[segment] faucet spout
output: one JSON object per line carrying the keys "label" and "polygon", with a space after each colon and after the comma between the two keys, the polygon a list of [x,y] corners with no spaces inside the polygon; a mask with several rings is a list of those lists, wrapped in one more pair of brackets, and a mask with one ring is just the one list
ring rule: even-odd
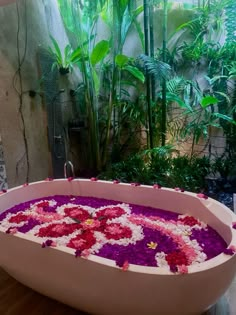
{"label": "faucet spout", "polygon": [[[64,165],[64,178],[67,178],[72,176],[74,178],[75,176],[74,170],[74,166],[72,162],[70,161],[66,161]],[[69,172],[69,173],[71,176],[68,176],[68,170]]]}

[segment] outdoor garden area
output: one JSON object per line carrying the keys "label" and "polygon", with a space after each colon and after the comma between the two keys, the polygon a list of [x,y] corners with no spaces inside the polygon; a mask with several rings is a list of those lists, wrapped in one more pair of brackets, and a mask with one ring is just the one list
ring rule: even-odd
{"label": "outdoor garden area", "polygon": [[[75,176],[119,181],[179,188],[196,192],[203,192],[224,201],[232,206],[232,194],[236,188],[236,145],[235,141],[236,125],[235,120],[236,30],[234,1],[130,1],[69,1],[59,0],[45,3],[46,18],[53,20],[47,26],[47,34],[37,43],[37,36],[33,38],[30,31],[32,14],[24,1],[20,1],[17,7],[18,17],[17,39],[12,42],[10,55],[16,64],[16,70],[11,78],[19,105],[19,114],[16,119],[21,131],[21,149],[14,161],[6,162],[6,175],[9,179],[9,186],[14,182],[29,181],[35,167],[32,159],[36,154],[34,144],[42,142],[34,137],[31,130],[38,113],[42,123],[36,123],[39,135],[44,143],[39,149],[42,155],[37,162],[53,178],[63,177],[63,165],[68,160],[73,163]],[[13,148],[8,148],[9,131],[2,125],[2,143],[6,161]],[[57,33],[55,24],[59,19],[61,31]],[[37,63],[29,65],[27,58],[31,54],[32,61]],[[11,10],[7,5],[2,10]],[[37,73],[31,70],[37,66]]]}
{"label": "outdoor garden area", "polygon": [[[169,1],[124,1],[120,3],[112,1],[88,1],[83,4],[74,2],[59,1],[60,11],[71,41],[62,52],[55,38],[51,37],[51,53],[55,60],[53,66],[67,77],[74,68],[79,69],[82,79],[71,93],[75,101],[74,115],[69,122],[69,132],[78,126],[81,145],[77,147],[79,159],[85,157],[82,167],[72,158],[77,170],[77,176],[95,176],[102,179],[153,185],[157,183],[166,187],[179,187],[186,190],[198,192],[205,192],[232,205],[232,194],[236,188],[235,137],[236,128],[235,117],[235,95],[236,25],[234,21],[235,7],[233,1],[198,1],[198,3],[178,3]],[[72,156],[76,148],[70,147]]]}
{"label": "outdoor garden area", "polygon": [[[234,0],[0,0],[0,249],[0,315],[78,314],[119,315],[235,315],[236,230],[236,7]],[[50,298],[69,306],[55,305]],[[47,297],[38,296],[33,290]]]}
{"label": "outdoor garden area", "polygon": [[[78,71],[80,78],[69,92],[73,106],[73,113],[67,122],[67,136],[65,140],[68,153],[75,167],[77,177],[89,177],[93,176],[102,179],[153,185],[157,184],[167,187],[175,187],[196,192],[204,192],[221,200],[232,206],[232,194],[236,188],[236,124],[235,120],[236,92],[235,82],[236,68],[236,38],[235,7],[234,1],[116,1],[66,1],[60,0],[58,4],[68,38],[68,44],[63,49],[52,35],[49,51],[54,61],[52,67],[53,71],[59,71],[60,76],[68,77]],[[65,84],[63,88],[68,89]]]}

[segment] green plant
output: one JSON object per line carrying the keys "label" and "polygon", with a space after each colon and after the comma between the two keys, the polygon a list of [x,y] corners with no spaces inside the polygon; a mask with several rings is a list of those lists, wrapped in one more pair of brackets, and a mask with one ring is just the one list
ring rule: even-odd
{"label": "green plant", "polygon": [[223,155],[215,157],[213,162],[212,165],[212,171],[215,176],[220,176],[222,179],[227,180],[230,174],[235,167],[235,156],[234,158],[230,157],[225,154],[223,154]]}
{"label": "green plant", "polygon": [[173,151],[173,147],[167,146],[148,150],[130,157],[122,162],[112,164],[106,172],[100,174],[98,178],[109,180],[118,179],[123,182],[135,182],[152,185],[157,183],[163,186],[172,188],[179,187],[186,190],[197,192],[206,190],[206,182],[205,178],[211,173],[211,166],[209,158],[205,157],[200,157],[194,156],[191,158],[186,155],[182,156],[179,155],[175,156],[172,155]]}
{"label": "green plant", "polygon": [[[163,101],[163,94],[165,97],[165,104],[166,102],[166,79],[170,76],[171,70],[170,66],[166,63],[157,59],[157,58],[146,56],[148,55],[140,55],[140,59],[143,65],[145,72],[148,79],[149,76],[155,80],[155,87],[159,87],[162,86],[161,92],[162,96]],[[161,128],[159,128],[163,146],[165,141],[164,142],[166,131],[166,120],[165,116],[166,114],[166,109],[162,109],[167,105],[162,103],[160,110],[157,110],[156,95],[156,90],[154,90],[155,99],[150,104],[152,110],[148,110],[148,114],[149,128],[150,130],[150,124],[151,122],[152,134],[152,147],[150,144],[150,148],[152,148],[155,142],[159,142],[159,139],[154,139],[154,131],[158,124],[160,124]],[[155,113],[158,113],[159,119],[156,120]],[[147,102],[151,102],[149,101],[147,96]]]}
{"label": "green plant", "polygon": [[[88,141],[90,148],[88,155],[90,159],[90,167],[94,168],[95,172],[102,169],[107,163],[109,159],[109,155],[113,145],[117,145],[121,127],[120,122],[122,119],[119,117],[121,112],[119,104],[124,104],[123,99],[128,96],[127,87],[131,86],[131,78],[134,86],[136,81],[144,82],[144,78],[143,74],[136,66],[134,60],[123,54],[123,47],[130,29],[133,25],[140,37],[141,43],[143,42],[143,37],[140,26],[136,19],[143,10],[141,6],[135,6],[131,0],[125,0],[118,3],[117,1],[72,1],[58,0],[63,18],[68,30],[68,34],[75,47],[79,47],[76,63],[81,71],[83,83],[83,92],[84,98],[83,102],[88,119]],[[97,42],[97,30],[98,20],[106,24],[108,28],[107,38]]]}
{"label": "green plant", "polygon": [[64,52],[62,52],[57,41],[56,40],[53,36],[50,36],[52,44],[52,47],[49,47],[49,51],[52,56],[55,60],[55,61],[52,66],[52,71],[56,66],[62,75],[63,74],[69,73],[69,72],[72,68],[72,64],[71,60],[72,50],[71,46],[69,44],[65,46]]}
{"label": "green plant", "polygon": [[143,159],[138,155],[134,155],[132,156],[131,156],[127,159],[118,163],[113,164],[108,168],[106,172],[99,174],[99,178],[108,180],[112,180],[117,179],[123,182],[133,182],[144,183],[148,184],[149,182],[149,174],[148,169]]}

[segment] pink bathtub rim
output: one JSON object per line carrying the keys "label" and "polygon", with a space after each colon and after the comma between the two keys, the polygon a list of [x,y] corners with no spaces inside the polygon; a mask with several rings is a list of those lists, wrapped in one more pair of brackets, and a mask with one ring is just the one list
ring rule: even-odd
{"label": "pink bathtub rim", "polygon": [[[152,186],[144,185],[137,186],[125,183],[119,183],[119,187],[124,187],[129,188],[130,191],[137,191],[141,192],[151,190],[155,192],[155,194],[159,194],[163,192],[168,192],[181,198],[183,195],[188,196],[199,202],[216,217],[215,209],[221,209],[222,212],[219,218],[219,210],[217,218],[221,221],[222,226],[227,226],[229,234],[227,238],[231,241],[226,240],[228,246],[232,245],[236,246],[236,231],[232,226],[233,222],[236,222],[236,215],[227,207],[221,203],[211,198],[203,199],[205,198],[199,198],[196,193],[185,191],[186,192],[177,191],[174,189],[168,188],[154,189]],[[56,179],[52,181],[41,181],[29,183],[29,185],[15,187],[0,195],[0,208],[2,200],[8,198],[10,193],[11,194],[20,190],[26,193],[32,188],[38,188],[36,186],[47,185],[49,193],[50,192],[50,187],[63,183],[69,187],[74,188],[78,184],[83,184],[85,183],[91,185],[91,188],[95,189],[96,185],[101,184],[117,186],[113,182],[100,180],[92,181],[88,179],[81,179],[77,178],[72,181],[68,181],[67,179]],[[231,256],[221,253],[221,254],[205,262],[188,267],[188,274],[191,274],[200,272],[215,268],[228,262],[233,259],[235,260],[236,255]],[[133,272],[146,274],[172,276],[186,276],[188,275],[178,275],[165,268],[159,267],[150,267],[131,264],[129,266],[128,272]],[[92,254],[87,258],[79,257],[76,259],[85,259],[109,267],[118,269],[120,268],[116,266],[115,261],[105,258],[103,258]],[[41,241],[39,238],[18,232],[13,235],[9,235],[9,237],[16,237],[37,243],[41,248]],[[57,247],[51,247],[46,250],[58,251],[58,250],[73,256],[75,255],[75,251],[67,247],[58,245]],[[22,199],[21,203],[35,198],[31,197],[27,199]],[[0,226],[0,232],[5,233],[5,229]],[[50,193],[44,197],[56,194],[54,193]],[[71,195],[75,194],[73,188]],[[5,211],[7,208],[0,210],[1,212]],[[12,206],[16,205],[18,203],[12,203]],[[224,234],[220,236],[224,238]],[[37,197],[41,199],[41,196]],[[106,199],[112,199],[111,197]],[[168,210],[172,211],[174,210],[170,209]]]}

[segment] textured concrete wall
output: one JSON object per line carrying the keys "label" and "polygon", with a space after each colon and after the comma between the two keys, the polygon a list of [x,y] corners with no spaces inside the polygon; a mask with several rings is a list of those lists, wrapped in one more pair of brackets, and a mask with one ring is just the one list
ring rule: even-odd
{"label": "textured concrete wall", "polygon": [[[29,90],[39,90],[41,76],[38,58],[38,52],[40,47],[46,47],[50,44],[49,33],[53,35],[58,40],[61,47],[63,48],[67,42],[67,38],[57,6],[56,0],[41,1],[27,0],[19,0],[18,2],[5,6],[0,6],[0,19],[1,23],[0,38],[0,130],[3,146],[8,182],[10,187],[26,182],[27,168],[22,120],[19,112],[21,95],[17,92],[21,90],[20,84],[19,69],[19,63],[21,64],[22,90],[22,110],[25,122],[25,133],[27,141],[30,167],[29,170],[29,181],[33,181],[43,179],[51,174],[51,162],[48,144],[47,127],[47,115],[43,97],[37,94],[35,98],[29,98]],[[19,40],[19,46],[17,49],[17,32]],[[17,58],[19,52],[20,60]]]}

